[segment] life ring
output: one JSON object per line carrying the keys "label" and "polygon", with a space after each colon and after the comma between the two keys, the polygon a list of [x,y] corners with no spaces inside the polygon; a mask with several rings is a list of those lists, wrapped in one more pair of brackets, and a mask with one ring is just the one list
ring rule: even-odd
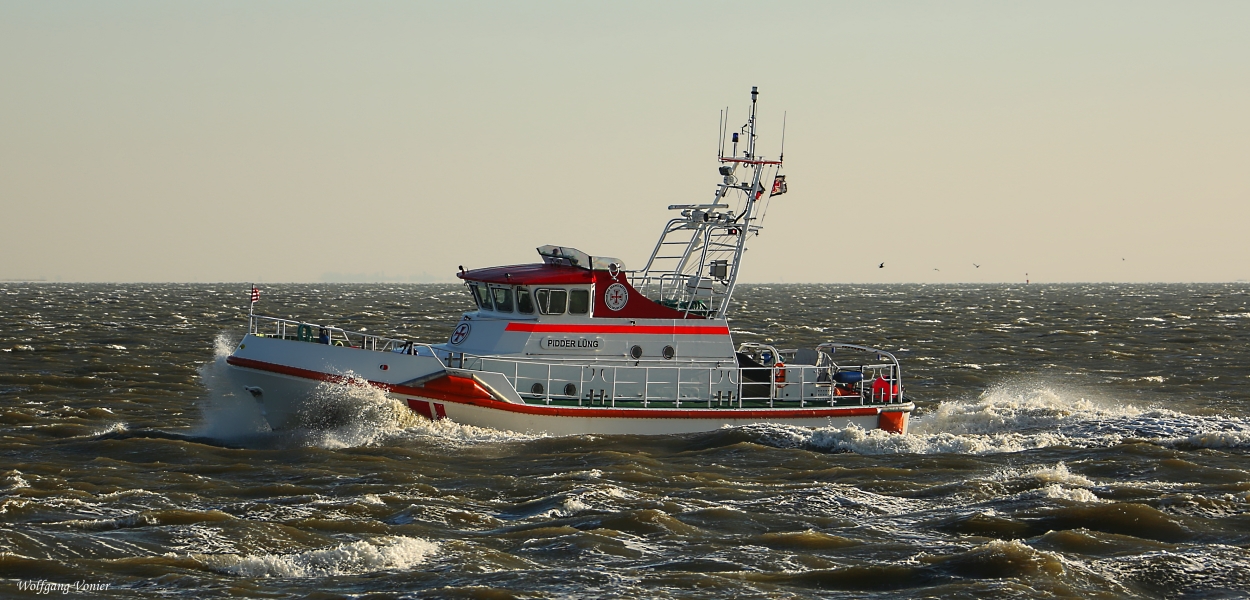
{"label": "life ring", "polygon": [[297,329],[297,340],[305,342],[310,342],[312,339],[312,329],[310,325],[306,324],[300,324]]}
{"label": "life ring", "polygon": [[775,365],[776,372],[775,375],[775,383],[785,383],[787,374],[784,362],[777,362]]}

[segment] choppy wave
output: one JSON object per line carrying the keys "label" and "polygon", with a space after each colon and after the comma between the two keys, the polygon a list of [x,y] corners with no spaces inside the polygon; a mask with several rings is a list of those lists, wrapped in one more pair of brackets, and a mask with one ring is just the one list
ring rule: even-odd
{"label": "choppy wave", "polygon": [[4,474],[4,486],[0,491],[7,492],[11,492],[23,488],[27,488],[31,486],[24,477],[22,472],[17,470],[11,470]]}
{"label": "choppy wave", "polygon": [[331,547],[286,554],[202,555],[194,557],[213,570],[245,577],[271,577],[300,578],[366,574],[380,571],[409,569],[425,561],[438,550],[438,545],[425,539],[401,536],[344,543]]}
{"label": "choppy wave", "polygon": [[[7,289],[0,317],[0,443],[7,461],[0,471],[0,512],[5,522],[0,568],[10,578],[68,581],[99,577],[134,595],[359,595],[603,597],[1240,597],[1250,590],[1250,552],[1245,547],[1250,422],[1245,415],[1247,286],[767,286],[742,286],[734,331],[776,336],[787,348],[844,340],[898,351],[918,406],[909,436],[856,429],[814,429],[761,425],[688,435],[535,437],[420,418],[376,390],[350,384],[322,386],[323,401],[346,410],[306,430],[270,432],[250,395],[236,396],[223,362],[247,320],[234,307],[247,286],[43,286]],[[266,288],[264,302],[273,312],[416,339],[445,339],[455,323],[445,317],[470,303],[460,286],[289,286]]]}

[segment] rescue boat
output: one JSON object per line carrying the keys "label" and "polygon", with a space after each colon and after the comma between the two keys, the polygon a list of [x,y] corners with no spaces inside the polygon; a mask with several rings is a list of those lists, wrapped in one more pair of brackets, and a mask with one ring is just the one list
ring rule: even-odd
{"label": "rescue boat", "polygon": [[645,266],[631,270],[620,259],[591,255],[571,247],[547,245],[536,248],[542,262],[458,271],[476,308],[461,315],[448,341],[424,343],[249,312],[249,330],[227,360],[232,376],[260,405],[268,424],[276,430],[314,425],[336,410],[316,394],[323,382],[375,386],[426,418],[505,430],[556,435],[601,434],[676,434],[763,423],[836,428],[857,427],[905,434],[914,405],[905,399],[899,360],[887,350],[831,341],[811,348],[788,349],[765,343],[734,343],[727,318],[747,243],[762,230],[757,213],[761,199],[785,193],[784,146],[776,161],[756,154],[757,89],[752,87],[749,117],[739,132],[728,134],[722,117],[718,183],[711,203],[669,205],[677,214],[667,222]]}

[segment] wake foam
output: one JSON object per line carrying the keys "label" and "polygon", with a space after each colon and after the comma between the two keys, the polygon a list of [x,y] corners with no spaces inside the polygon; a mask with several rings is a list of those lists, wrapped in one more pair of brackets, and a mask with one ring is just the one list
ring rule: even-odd
{"label": "wake foam", "polygon": [[409,428],[405,431],[405,435],[416,437],[436,438],[442,443],[455,445],[466,444],[489,444],[530,441],[547,438],[548,434],[539,434],[521,433],[508,430],[501,430],[458,423],[447,419],[434,421],[418,416]]}
{"label": "wake foam", "polygon": [[1046,384],[1013,383],[995,386],[985,391],[975,402],[942,402],[937,408],[913,421],[910,431],[920,434],[939,433],[992,435],[1008,431],[1059,427],[1066,423],[1098,419],[1138,417],[1144,412],[1136,406],[1094,397],[1084,391]]}
{"label": "wake foam", "polygon": [[238,339],[222,332],[214,339],[214,359],[200,367],[198,373],[209,395],[197,403],[201,413],[201,422],[193,435],[217,440],[238,441],[268,432],[270,428],[265,421],[256,402],[248,395],[244,395],[239,387],[231,380],[226,359],[237,345]]}
{"label": "wake foam", "polygon": [[401,434],[408,428],[415,426],[424,419],[416,415],[404,404],[390,397],[381,389],[371,386],[363,379],[348,373],[349,381],[342,383],[322,382],[316,387],[313,400],[308,406],[308,414],[302,415],[304,423],[311,427],[301,430],[296,430],[290,433],[303,437],[307,444],[330,449],[335,449],[374,445]]}
{"label": "wake foam", "polygon": [[[798,447],[827,452],[852,452],[869,455],[890,454],[986,454],[1016,452],[1051,447],[1091,448],[1106,447],[1132,440],[1179,448],[1231,448],[1250,447],[1250,420],[1240,417],[1212,417],[1191,415],[1158,407],[1144,408],[1091,394],[1080,389],[1038,383],[1014,383],[992,387],[973,401],[944,401],[931,410],[913,415],[907,436],[852,426],[846,429],[760,424],[738,428],[757,442],[776,447]],[[1074,500],[1091,501],[1087,495],[1069,491]]]}
{"label": "wake foam", "polygon": [[446,419],[431,420],[418,415],[402,401],[391,397],[384,391],[349,373],[350,381],[343,383],[323,382],[317,386],[312,410],[320,413],[320,417],[309,416],[307,420],[313,422],[314,426],[298,432],[309,444],[332,449],[373,445],[400,437],[411,438],[435,439],[440,443],[450,445],[526,441],[548,437],[544,435],[525,434],[457,423]]}

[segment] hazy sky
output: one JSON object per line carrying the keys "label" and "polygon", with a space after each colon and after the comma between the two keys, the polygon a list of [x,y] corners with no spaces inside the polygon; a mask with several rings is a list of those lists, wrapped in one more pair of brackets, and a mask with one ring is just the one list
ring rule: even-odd
{"label": "hazy sky", "polygon": [[0,2],[0,277],[76,281],[313,281],[383,277],[451,279],[456,268],[536,262],[535,246],[558,243],[642,266],[673,203],[704,202],[714,190],[718,110],[729,105],[734,126],[743,121],[750,86],[760,86],[762,152],[775,155],[783,110],[788,112],[786,164],[790,193],[775,200],[744,264],[743,281],[865,282],[1086,281],[1232,281],[1250,278],[1250,2],[601,2]]}

